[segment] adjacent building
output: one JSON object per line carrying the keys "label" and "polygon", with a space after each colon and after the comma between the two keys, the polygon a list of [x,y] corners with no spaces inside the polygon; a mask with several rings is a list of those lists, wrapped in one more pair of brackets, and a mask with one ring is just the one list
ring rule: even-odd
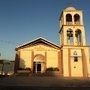
{"label": "adjacent building", "polygon": [[0,62],[0,75],[13,75],[14,73],[14,62],[16,61],[4,60],[6,59],[1,59]]}

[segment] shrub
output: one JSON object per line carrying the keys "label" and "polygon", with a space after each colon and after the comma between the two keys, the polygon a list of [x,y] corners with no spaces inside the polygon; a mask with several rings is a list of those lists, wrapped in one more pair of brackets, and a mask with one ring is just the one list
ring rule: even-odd
{"label": "shrub", "polygon": [[24,68],[18,68],[18,70],[24,70]]}
{"label": "shrub", "polygon": [[25,68],[25,70],[27,70],[31,71],[31,68]]}
{"label": "shrub", "polygon": [[53,71],[53,68],[51,67],[49,68],[47,68],[46,71]]}
{"label": "shrub", "polygon": [[27,70],[31,71],[31,68],[20,68],[17,70]]}
{"label": "shrub", "polygon": [[58,71],[60,70],[56,67],[57,68],[49,67],[51,68],[47,68],[46,71]]}
{"label": "shrub", "polygon": [[54,71],[59,71],[59,68],[54,68],[53,67]]}

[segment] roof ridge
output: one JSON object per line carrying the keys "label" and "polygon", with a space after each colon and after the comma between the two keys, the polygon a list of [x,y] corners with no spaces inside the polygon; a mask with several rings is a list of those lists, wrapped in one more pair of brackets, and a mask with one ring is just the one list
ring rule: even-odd
{"label": "roof ridge", "polygon": [[59,47],[59,46],[52,42],[42,37],[37,37],[39,38],[34,39],[23,44],[16,47],[17,48],[19,48],[26,45],[35,41],[41,39],[45,41],[58,47]]}

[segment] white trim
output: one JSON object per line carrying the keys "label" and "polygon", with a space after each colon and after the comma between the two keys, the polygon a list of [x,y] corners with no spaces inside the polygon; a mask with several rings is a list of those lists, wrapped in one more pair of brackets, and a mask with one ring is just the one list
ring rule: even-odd
{"label": "white trim", "polygon": [[35,59],[34,58],[34,62],[41,63],[45,62],[43,61],[45,60]]}
{"label": "white trim", "polygon": [[16,47],[17,48],[21,47],[25,45],[35,41],[39,39],[42,39],[51,43],[52,44],[53,44],[58,47],[61,47],[59,46],[54,43],[53,43],[50,41],[44,38],[40,37],[39,37],[35,39],[25,43]]}

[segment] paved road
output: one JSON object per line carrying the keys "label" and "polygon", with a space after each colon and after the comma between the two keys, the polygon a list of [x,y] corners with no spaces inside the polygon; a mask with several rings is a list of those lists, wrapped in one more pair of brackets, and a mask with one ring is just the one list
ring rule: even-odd
{"label": "paved road", "polygon": [[67,78],[53,77],[38,77],[40,76],[36,77],[38,76],[33,77],[27,76],[11,76],[13,77],[8,77],[0,78],[0,86],[23,86],[38,87],[90,87],[90,78],[84,78],[86,79],[80,78]]}

